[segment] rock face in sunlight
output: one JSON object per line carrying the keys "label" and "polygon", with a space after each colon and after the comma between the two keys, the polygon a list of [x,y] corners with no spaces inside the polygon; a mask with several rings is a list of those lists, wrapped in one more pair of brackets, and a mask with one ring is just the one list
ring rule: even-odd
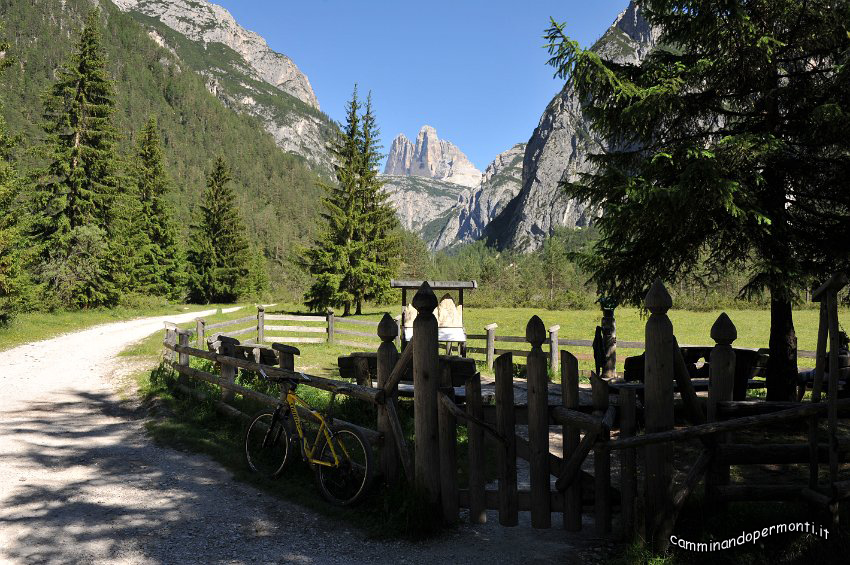
{"label": "rock face in sunlight", "polygon": [[[384,190],[390,194],[390,199],[403,226],[419,234],[431,250],[439,250],[479,238],[487,224],[517,195],[521,188],[522,161],[526,144],[519,144],[502,153],[489,165],[476,186],[469,187],[420,176],[383,175]],[[408,151],[402,143],[395,144],[397,159],[388,162],[387,170],[406,170],[410,168],[407,156],[412,154],[413,144]]]}
{"label": "rock face in sunlight", "polygon": [[319,103],[307,77],[290,58],[271,49],[260,35],[242,28],[224,7],[202,0],[113,0],[114,4],[150,28],[159,44],[177,53],[191,69],[205,76],[209,91],[234,109],[257,117],[283,150],[302,156],[313,166],[327,173],[333,169],[326,148],[327,140],[333,129],[330,119],[319,111]]}
{"label": "rock face in sunlight", "polygon": [[478,186],[482,175],[461,150],[449,141],[439,139],[433,127],[426,125],[419,130],[415,145],[403,134],[396,137],[392,144],[385,169],[384,174],[398,176],[414,176],[435,179],[468,187]]}
{"label": "rock face in sunlight", "polygon": [[[585,226],[596,214],[582,203],[566,197],[558,186],[559,181],[576,181],[580,173],[589,171],[587,155],[600,149],[600,141],[591,131],[571,84],[567,83],[559,94],[549,103],[528,143],[524,157],[521,191],[486,229],[486,236],[500,246],[526,251],[535,250],[557,226]],[[624,63],[638,63],[656,44],[659,35],[641,16],[633,2],[591,49],[604,57]]]}
{"label": "rock face in sunlight", "polygon": [[429,242],[432,248],[437,250],[478,239],[482,236],[487,225],[496,218],[522,188],[522,167],[526,144],[517,145],[498,155],[485,171],[478,187],[462,195],[457,207],[433,242]]}

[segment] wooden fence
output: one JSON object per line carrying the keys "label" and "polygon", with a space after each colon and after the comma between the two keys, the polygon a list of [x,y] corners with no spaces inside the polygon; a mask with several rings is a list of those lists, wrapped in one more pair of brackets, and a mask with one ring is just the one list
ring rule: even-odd
{"label": "wooden fence", "polygon": [[[278,314],[266,313],[266,306],[257,306],[257,314],[210,324],[203,318],[196,318],[194,329],[182,330],[193,337],[198,348],[205,349],[208,341],[213,341],[219,336],[238,338],[241,343],[263,344],[282,343],[296,344],[311,343],[332,343],[365,349],[376,349],[381,342],[377,334],[378,322],[335,316],[333,310],[328,310],[326,315]],[[165,329],[178,329],[176,324],[166,322]],[[399,316],[394,319],[397,325],[400,320]]]}
{"label": "wooden fence", "polygon": [[[583,512],[590,507],[596,534],[606,535],[613,531],[615,509],[619,508],[619,534],[625,539],[642,538],[663,552],[685,500],[704,481],[707,501],[715,512],[727,501],[800,499],[829,514],[837,527],[839,502],[850,497],[850,482],[839,473],[850,452],[850,442],[838,424],[839,417],[850,414],[850,398],[839,399],[838,369],[829,372],[826,403],[821,400],[828,341],[830,367],[838,368],[837,293],[848,280],[837,275],[813,295],[822,302],[816,374],[811,402],[732,401],[737,331],[731,319],[723,313],[711,328],[710,381],[707,398],[697,396],[667,313],[673,302],[660,281],[654,284],[645,298],[647,310],[644,384],[592,376],[590,399],[580,394],[578,356],[559,348],[560,394],[550,395],[549,369],[554,358],[543,349],[551,334],[536,315],[526,326],[527,401],[517,403],[512,350],[495,357],[494,403],[484,404],[480,373],[466,379],[462,403],[440,363],[437,320],[433,314],[437,298],[425,283],[416,295],[413,339],[400,355],[395,344],[399,331],[398,322],[386,314],[378,325],[377,386],[360,386],[312,376],[309,385],[328,390],[344,385],[352,396],[377,407],[376,429],[370,434],[379,452],[379,466],[386,481],[393,482],[403,475],[414,482],[441,511],[446,523],[458,522],[461,508],[468,508],[472,523],[485,522],[488,509],[497,511],[500,525],[517,525],[519,512],[529,512],[533,528],[550,528],[553,513],[562,513],[566,530],[581,530]],[[234,384],[235,369],[257,370],[260,347],[255,348],[255,361],[240,358],[232,351],[211,352],[189,347],[189,331],[167,329],[165,347],[179,356],[169,362],[184,377],[211,382],[229,391],[270,403],[279,401]],[[730,465],[773,464],[808,464],[809,480],[805,483],[752,484],[731,481]],[[415,450],[411,451],[404,436],[397,408],[398,383],[413,368]],[[691,438],[702,442],[683,481],[674,484],[673,461],[680,443]],[[810,431],[807,441],[791,444],[781,438],[787,422],[806,421]],[[206,373],[189,366],[190,355],[221,363],[221,375]],[[270,375],[293,375],[293,359],[279,350],[279,367],[264,367]],[[458,442],[460,426],[466,427],[467,453],[465,473],[459,469]],[[735,433],[759,427],[769,432],[756,443],[748,443]],[[487,441],[496,447],[496,481],[488,476]],[[528,461],[528,488],[519,489],[517,459]],[[553,431],[560,435],[562,450],[552,449]],[[826,481],[819,472],[822,462],[829,465]],[[615,455],[621,468],[617,475],[611,471]],[[820,432],[823,419],[826,423],[826,443]],[[592,453],[592,466],[585,462]]]}

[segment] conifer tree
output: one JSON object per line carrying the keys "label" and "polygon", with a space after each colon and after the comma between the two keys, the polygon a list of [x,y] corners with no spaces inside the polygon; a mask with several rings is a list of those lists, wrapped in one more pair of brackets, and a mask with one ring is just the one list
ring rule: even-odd
{"label": "conifer tree", "polygon": [[311,310],[320,310],[331,306],[344,308],[344,315],[350,315],[352,305],[362,293],[364,257],[367,253],[367,244],[357,237],[362,214],[359,199],[361,155],[360,103],[355,85],[352,97],[348,104],[345,127],[331,145],[330,149],[335,158],[336,185],[325,185],[326,195],[323,199],[325,225],[316,243],[306,252],[305,259],[308,269],[315,281],[305,295],[305,303]]}
{"label": "conifer tree", "polygon": [[639,65],[617,64],[565,37],[563,25],[555,24],[549,29],[551,64],[572,83],[594,128],[611,150],[589,157],[597,169],[566,188],[569,195],[605,209],[598,223],[602,237],[584,262],[603,294],[636,304],[655,277],[673,282],[690,276],[709,283],[728,273],[749,272],[742,294],[770,292],[771,321],[767,400],[794,400],[797,376],[797,343],[792,314],[793,303],[804,288],[850,266],[850,191],[846,188],[850,162],[850,35],[847,30],[850,3],[825,0],[715,1],[707,0],[640,0],[637,5],[660,36],[657,48]]}
{"label": "conifer tree", "polygon": [[116,304],[120,290],[113,274],[125,270],[120,263],[121,255],[111,253],[110,242],[116,239],[119,223],[112,223],[117,184],[115,142],[116,136],[112,122],[115,105],[113,84],[107,72],[100,28],[99,12],[94,10],[88,15],[74,54],[58,72],[58,78],[44,99],[47,141],[40,150],[49,162],[40,177],[31,205],[34,216],[31,233],[39,258],[38,274],[64,306],[87,307]]}
{"label": "conifer tree", "polygon": [[356,313],[360,314],[363,299],[381,302],[386,299],[390,291],[390,279],[397,268],[400,249],[400,225],[387,193],[382,190],[383,184],[378,175],[378,169],[381,157],[379,132],[372,106],[371,92],[368,96],[361,122],[360,149],[359,196],[362,211],[362,217],[359,226],[361,240],[368,244],[363,272],[364,277],[357,290]]}
{"label": "conifer tree", "polygon": [[[23,187],[22,179],[14,165],[13,152],[17,140],[7,132],[5,119],[0,114],[0,326],[8,324],[22,307],[28,286],[27,278],[23,266],[23,251],[21,246],[22,216],[17,208],[17,199]],[[9,63],[9,59],[0,59],[0,73]],[[10,46],[5,42],[0,42],[0,52],[6,52]]]}
{"label": "conifer tree", "polygon": [[236,205],[236,198],[231,186],[232,176],[228,166],[222,157],[218,157],[209,176],[200,209],[200,214],[193,226],[188,257],[189,267],[189,296],[191,301],[201,303],[235,301],[244,287],[249,268],[248,255],[248,245],[243,222]]}
{"label": "conifer tree", "polygon": [[156,119],[151,117],[142,132],[139,140],[135,171],[136,193],[140,206],[137,226],[145,238],[144,246],[141,250],[136,283],[138,290],[146,294],[178,299],[183,296],[185,288],[185,268],[183,255],[178,243],[177,230],[164,198],[172,186],[165,170],[159,131]]}

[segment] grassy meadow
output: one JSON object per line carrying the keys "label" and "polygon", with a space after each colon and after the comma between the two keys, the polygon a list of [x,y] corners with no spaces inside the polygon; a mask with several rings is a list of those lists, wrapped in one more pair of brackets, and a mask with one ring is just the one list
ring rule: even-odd
{"label": "grassy meadow", "polygon": [[[468,334],[485,334],[484,325],[498,323],[496,335],[524,336],[526,323],[535,314],[540,316],[546,326],[560,325],[559,336],[563,339],[593,339],[595,327],[600,323],[601,312],[597,310],[541,310],[529,308],[467,308],[464,313],[465,326]],[[322,376],[333,376],[337,374],[337,356],[365,349],[345,345],[315,344],[294,344],[302,351],[296,362],[296,367],[305,372]],[[709,330],[721,311],[697,312],[673,309],[669,313],[679,344],[712,345]],[[739,336],[734,346],[754,348],[768,347],[770,316],[767,310],[728,310],[728,314],[736,325]],[[617,323],[617,336],[619,341],[643,341],[646,318],[640,310],[633,308],[618,308],[615,312]],[[807,308],[795,311],[795,322],[800,350],[812,351],[816,348],[818,313],[816,309]],[[161,354],[162,332],[159,332],[124,353],[154,356]],[[352,316],[351,319],[378,321],[385,312],[398,315],[398,306],[366,306],[361,316]],[[250,307],[228,314],[219,314],[206,318],[207,324],[244,317],[252,311]],[[303,308],[293,304],[279,304],[268,309],[267,314],[290,313],[306,314]],[[623,359],[628,356],[640,354],[641,350],[620,348],[618,352],[618,370],[622,370]],[[497,348],[529,349],[526,344],[497,342]],[[373,350],[377,349],[378,339],[344,336],[350,340],[374,344]],[[345,326],[344,322],[338,322],[337,328],[355,329],[359,331],[372,331],[366,326]],[[575,353],[592,353],[589,347],[561,347]],[[814,359],[800,358],[800,368],[813,366]],[[841,321],[849,318],[850,310],[844,309],[838,314]],[[592,361],[581,361],[580,368],[591,369]],[[484,347],[483,340],[470,342],[471,346]],[[474,359],[483,360],[483,354],[473,354]],[[267,322],[267,324],[289,324],[295,322]],[[485,365],[479,364],[483,373],[489,374]],[[186,323],[183,327],[194,328],[194,323]],[[323,334],[303,334],[315,337]]]}

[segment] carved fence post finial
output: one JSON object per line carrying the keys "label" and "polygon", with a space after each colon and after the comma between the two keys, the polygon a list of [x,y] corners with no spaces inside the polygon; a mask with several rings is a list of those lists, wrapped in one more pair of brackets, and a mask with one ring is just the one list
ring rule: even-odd
{"label": "carved fence post finial", "polygon": [[540,348],[546,339],[546,329],[544,324],[540,318],[534,314],[527,324],[526,329],[526,339],[531,345],[533,349]]}

